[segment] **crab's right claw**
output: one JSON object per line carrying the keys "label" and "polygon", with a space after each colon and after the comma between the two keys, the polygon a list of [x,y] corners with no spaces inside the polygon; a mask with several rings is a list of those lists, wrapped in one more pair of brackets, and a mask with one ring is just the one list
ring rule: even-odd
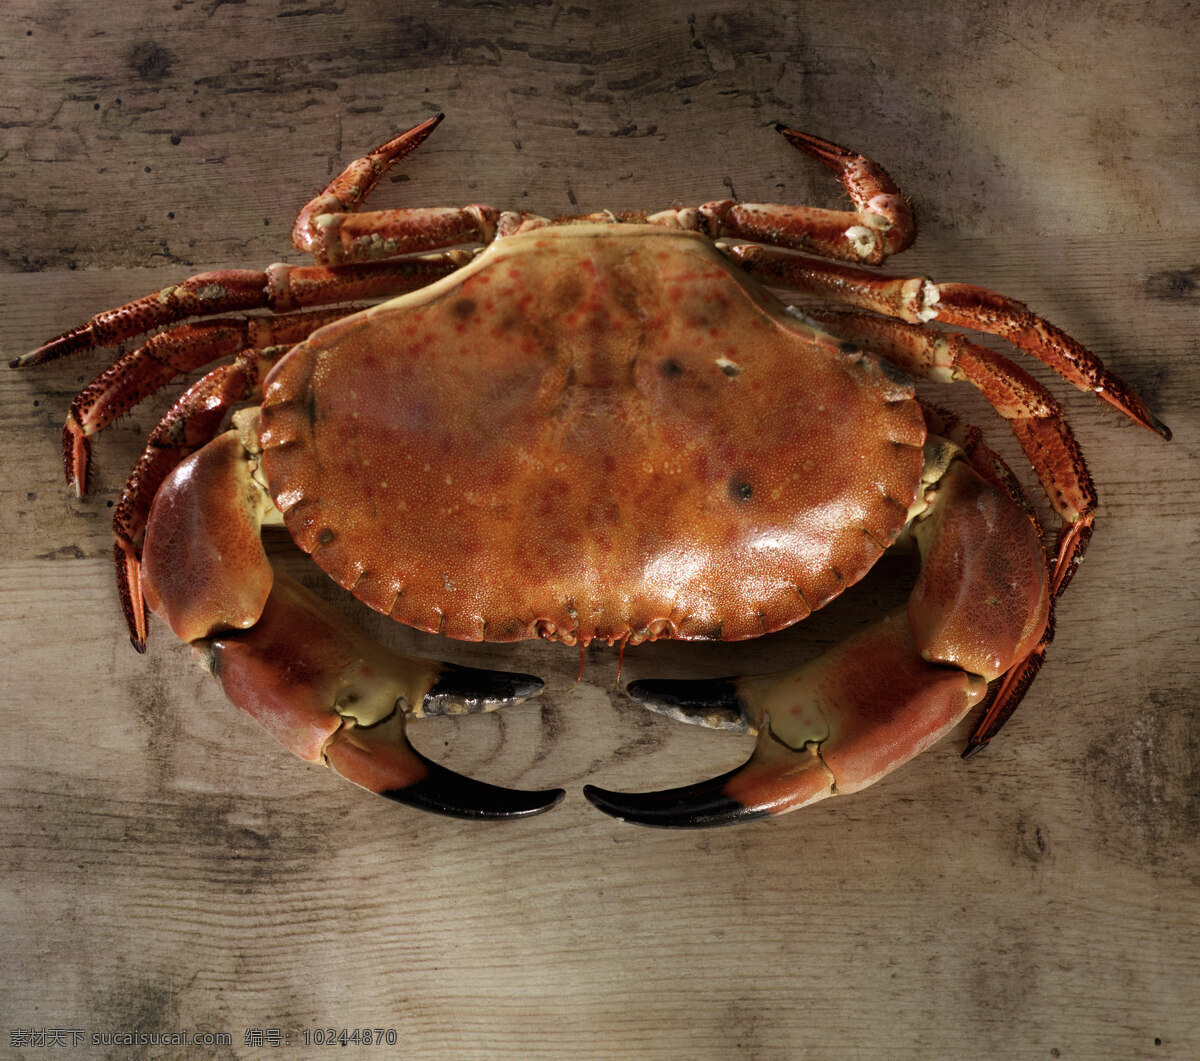
{"label": "crab's right claw", "polygon": [[411,746],[405,731],[405,717],[486,711],[536,695],[543,685],[535,676],[476,669],[399,655],[374,642],[335,609],[295,582],[277,573],[265,606],[255,625],[192,643],[231,701],[249,713],[291,751],[306,760],[322,763],[354,783],[397,802],[459,818],[482,819],[525,817],[551,808],[563,797],[563,790],[511,790],[459,775],[423,756]]}
{"label": "crab's right claw", "polygon": [[[598,808],[615,817],[642,824],[672,827],[701,827],[730,824],[796,809],[829,796],[863,789],[942,738],[986,693],[986,681],[961,669],[926,662],[919,654],[906,612],[898,610],[801,667],[774,675],[703,683],[721,693],[722,703],[713,706],[718,715],[745,714],[759,733],[755,748],[746,764],[716,778],[675,789],[637,794],[587,788],[585,794]],[[672,714],[683,699],[695,714],[701,711],[687,681],[640,682],[630,690],[646,707],[667,707]]]}

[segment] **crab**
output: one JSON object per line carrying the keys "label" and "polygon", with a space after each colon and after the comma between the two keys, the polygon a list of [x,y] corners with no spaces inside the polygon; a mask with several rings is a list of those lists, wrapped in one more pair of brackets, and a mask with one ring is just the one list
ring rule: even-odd
{"label": "crab", "polygon": [[[922,565],[907,605],[880,617],[818,657],[781,673],[712,680],[643,679],[627,689],[637,702],[685,721],[758,734],[750,759],[724,775],[662,792],[583,791],[605,813],[650,825],[708,826],[773,815],[866,787],[948,734],[975,705],[986,702],[964,754],[982,748],[1007,720],[1037,674],[1052,636],[1054,608],[1085,553],[1097,498],[1080,450],[1054,396],[1013,361],[931,321],[996,334],[1167,439],[1171,434],[1129,387],[1075,341],[1012,299],[978,287],[887,275],[875,268],[915,237],[911,206],[878,163],[817,137],[777,125],[787,142],[835,170],[851,199],[849,211],[720,201],[651,213],[598,213],[553,219],[484,206],[360,211],[366,195],[441,122],[438,114],[354,161],[299,213],[292,240],[317,263],[204,273],[95,317],[11,364],[25,366],[156,331],[142,346],[118,359],[74,400],[63,435],[66,478],[86,493],[92,435],[179,375],[225,359],[189,387],[154,429],[116,507],[114,552],[120,595],[134,646],[144,651],[149,611],[189,644],[229,697],[295,753],[397,802],[466,818],[519,818],[554,806],[563,792],[509,790],[456,774],[415,751],[405,733],[407,718],[491,709],[536,695],[540,679],[402,655],[374,641],[307,588],[271,568],[259,532],[281,524],[326,573],[365,604],[411,627],[465,640],[553,639],[568,644],[754,638],[796,623],[855,584],[899,540],[915,541]],[[958,415],[916,398],[912,378],[972,382],[1010,425],[1061,524],[1050,543],[1017,477]],[[767,289],[783,290],[818,303],[801,313]]]}

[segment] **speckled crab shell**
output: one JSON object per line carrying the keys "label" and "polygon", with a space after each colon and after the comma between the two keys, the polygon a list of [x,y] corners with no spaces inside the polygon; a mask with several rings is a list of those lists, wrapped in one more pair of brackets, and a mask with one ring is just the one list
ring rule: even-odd
{"label": "speckled crab shell", "polygon": [[676,638],[748,638],[795,623],[861,578],[902,529],[919,485],[926,424],[907,380],[880,360],[826,335],[783,306],[700,235],[649,226],[579,224],[520,233],[495,242],[471,264],[439,282],[323,328],[289,353],[266,382],[260,430],[266,481],[293,537],[334,579],[370,606],[408,625],[462,639],[508,641],[541,635],[568,643]]}

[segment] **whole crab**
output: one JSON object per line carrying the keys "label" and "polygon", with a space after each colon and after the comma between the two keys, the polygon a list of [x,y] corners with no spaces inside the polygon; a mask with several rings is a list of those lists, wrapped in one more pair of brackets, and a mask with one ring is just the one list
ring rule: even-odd
{"label": "whole crab", "polygon": [[[320,264],[209,272],[102,314],[12,363],[27,366],[171,325],[113,364],[74,400],[63,437],[67,477],[82,496],[87,486],[90,436],[179,374],[227,357],[183,394],[155,429],[124,490],[115,518],[117,582],[135,646],[144,649],[148,608],[194,649],[230,697],[294,752],[396,801],[465,817],[512,817],[548,809],[563,792],[506,790],[454,774],[412,749],[404,717],[490,709],[537,693],[539,679],[401,656],[375,643],[301,585],[273,571],[259,539],[262,525],[280,523],[335,581],[394,620],[457,639],[508,641],[538,636],[573,643],[756,637],[798,621],[854,584],[901,535],[915,538],[923,564],[909,602],[813,660],[785,673],[710,681],[637,681],[628,690],[641,703],[688,721],[759,733],[754,753],[740,769],[684,788],[635,795],[585,788],[589,800],[612,815],[658,825],[709,825],[774,814],[869,785],[937,740],[990,693],[967,750],[978,749],[1003,725],[1037,673],[1053,630],[1053,604],[1067,586],[1090,536],[1097,499],[1082,456],[1053,396],[1007,358],[926,323],[932,320],[997,334],[1167,438],[1169,433],[1128,386],[1073,340],[1011,299],[977,287],[887,276],[871,268],[913,240],[911,208],[882,168],[850,150],[780,126],[786,141],[836,170],[854,205],[852,212],[722,201],[652,213],[547,218],[483,206],[356,212],[384,172],[424,140],[443,117],[438,114],[353,163],[299,213],[292,239]],[[970,380],[1010,424],[1062,523],[1050,555],[1022,487],[970,425],[915,398],[909,377]],[[766,289],[783,288],[848,307],[798,313]],[[213,319],[216,314],[261,308],[270,315]]]}

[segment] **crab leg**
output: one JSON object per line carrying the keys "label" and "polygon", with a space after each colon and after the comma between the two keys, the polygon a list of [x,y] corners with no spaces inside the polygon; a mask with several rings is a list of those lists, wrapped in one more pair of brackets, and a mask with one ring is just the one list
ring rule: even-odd
{"label": "crab leg", "polygon": [[1052,369],[1081,391],[1092,392],[1128,417],[1169,440],[1172,434],[1124,380],[1108,370],[1100,359],[1055,326],[1031,313],[1022,303],[986,289],[962,284],[936,284],[921,278],[890,277],[845,265],[802,257],[770,247],[740,246],[729,248],[727,253],[762,283],[820,297],[917,324],[936,320],[999,336],[1047,364]]}
{"label": "crab leg", "polygon": [[346,267],[273,265],[264,270],[222,270],[203,273],[100,314],[9,363],[12,368],[28,367],[98,347],[112,346],[140,334],[193,317],[209,317],[240,310],[267,309],[280,313],[306,307],[396,295],[422,287],[468,263],[472,255],[467,251],[451,250],[394,261],[364,263]]}
{"label": "crab leg", "polygon": [[950,444],[933,439],[927,446],[925,506],[911,527],[921,552],[922,570],[906,609],[893,613],[799,668],[777,674],[700,683],[670,680],[635,682],[628,691],[645,705],[698,719],[712,710],[725,719],[742,719],[759,734],[754,752],[743,766],[713,779],[676,789],[640,794],[585,788],[587,797],[608,814],[645,824],[691,827],[725,824],[795,809],[831,795],[862,790],[936,742],[987,694],[987,684],[1026,659],[1042,640],[1050,613],[1049,579],[1038,528],[1009,495],[978,474]]}
{"label": "crab leg", "polygon": [[342,307],[328,310],[271,317],[218,319],[176,328],[158,334],[102,372],[73,400],[63,432],[64,471],[79,498],[87,493],[91,459],[89,438],[179,376],[222,358],[279,346],[290,347],[323,325],[355,311],[356,307]]}
{"label": "crab leg", "polygon": [[964,380],[974,384],[1010,426],[1062,523],[1052,578],[1053,596],[1062,595],[1081,561],[1091,533],[1097,502],[1096,492],[1079,447],[1056,399],[1045,387],[1012,361],[957,334],[936,331],[890,319],[851,312],[814,310],[808,315],[840,337],[858,343],[890,361],[910,375],[944,382]]}
{"label": "crab leg", "polygon": [[414,150],[445,117],[440,113],[388,141],[351,164],[299,212],[292,234],[294,244],[319,262],[334,265],[388,257],[473,242],[489,243],[495,234],[499,211],[479,203],[461,207],[415,208],[356,212],[387,170]]}
{"label": "crab leg", "polygon": [[213,673],[232,702],[250,714],[293,753],[312,762],[324,763],[351,781],[398,802],[465,818],[519,817],[547,809],[563,796],[560,790],[516,791],[485,784],[441,768],[413,749],[405,733],[405,717],[491,709],[536,695],[542,683],[534,676],[479,670],[397,654],[372,641],[337,611],[297,583],[273,572],[260,541],[261,526],[279,516],[254,474],[257,462],[234,430],[215,439],[180,464],[163,483],[154,502],[146,532],[140,581],[148,605],[181,639],[192,644],[201,662]]}
{"label": "crab leg", "polygon": [[882,167],[866,157],[819,138],[777,124],[776,128],[791,144],[835,170],[857,210],[843,211],[784,204],[740,203],[734,200],[711,201],[696,208],[677,208],[629,218],[666,227],[701,231],[711,239],[728,238],[745,239],[828,257],[876,265],[907,248],[915,236],[915,224],[909,203]]}
{"label": "crab leg", "polygon": [[823,256],[876,265],[909,247],[916,233],[910,205],[884,169],[870,159],[812,135],[789,129],[780,124],[775,127],[793,146],[835,170],[856,208],[853,212],[777,204],[741,204],[728,200],[705,204],[700,210],[712,238],[729,237],[749,239],[776,246],[803,250]]}

